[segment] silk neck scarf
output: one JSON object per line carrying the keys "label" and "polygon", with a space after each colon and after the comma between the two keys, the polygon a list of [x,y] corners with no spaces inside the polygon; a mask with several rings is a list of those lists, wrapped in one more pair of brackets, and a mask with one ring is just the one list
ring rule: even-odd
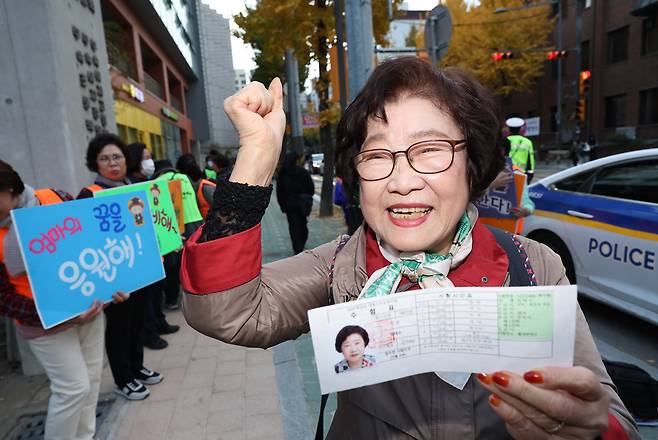
{"label": "silk neck scarf", "polygon": [[418,282],[422,288],[455,287],[448,277],[450,269],[459,265],[467,258],[472,249],[472,230],[478,218],[478,212],[474,205],[469,204],[458,224],[454,239],[448,253],[443,255],[426,252],[398,252],[385,242],[377,235],[377,240],[381,253],[391,264],[374,272],[369,278],[361,292],[358,299],[389,295],[397,291],[398,285],[404,275],[412,282]]}
{"label": "silk neck scarf", "polygon": [[[377,235],[377,240],[381,253],[391,264],[376,271],[370,276],[360,294],[358,299],[389,295],[396,292],[401,280],[404,275],[412,282],[418,282],[421,288],[454,287],[453,282],[447,277],[450,269],[459,265],[467,258],[472,249],[472,231],[478,217],[478,210],[473,204],[469,204],[460,220],[451,246],[447,254],[443,255],[424,252],[401,252],[397,251],[387,244]],[[462,391],[471,374],[462,372],[436,372],[437,376],[445,382]]]}

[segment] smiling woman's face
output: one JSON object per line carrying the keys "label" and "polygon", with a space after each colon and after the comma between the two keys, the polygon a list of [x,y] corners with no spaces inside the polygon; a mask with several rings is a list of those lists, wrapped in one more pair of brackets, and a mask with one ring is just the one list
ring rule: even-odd
{"label": "smiling woman's face", "polygon": [[[466,208],[469,198],[469,186],[467,172],[467,154],[465,148],[455,150],[453,162],[448,170],[435,174],[422,174],[415,171],[403,155],[396,155],[395,167],[391,175],[385,179],[376,181],[360,181],[360,202],[365,221],[379,236],[382,240],[397,250],[410,252],[427,251],[444,254],[448,252],[458,223]],[[366,137],[361,151],[372,149],[402,150],[419,141],[434,139],[445,139],[458,140],[463,139],[463,134],[450,116],[439,110],[429,99],[402,97],[397,101],[386,105],[385,109],[388,122],[372,118],[368,120]]]}
{"label": "smiling woman's face", "polygon": [[365,343],[363,337],[357,333],[353,333],[346,338],[341,345],[341,351],[344,357],[347,361],[350,368],[360,368],[362,363],[365,349]]}

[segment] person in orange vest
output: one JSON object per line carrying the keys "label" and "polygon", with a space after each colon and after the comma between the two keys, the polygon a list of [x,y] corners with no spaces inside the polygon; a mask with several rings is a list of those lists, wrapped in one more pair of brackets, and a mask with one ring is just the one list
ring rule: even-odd
{"label": "person in orange vest", "polygon": [[179,172],[187,175],[190,180],[195,191],[199,210],[204,219],[212,205],[214,192],[216,187],[216,184],[210,180],[205,178],[196,160],[192,154],[187,153],[180,156],[176,163],[176,167]]}
{"label": "person in orange vest", "polygon": [[[10,210],[59,203],[73,198],[62,191],[50,189],[35,190],[24,184],[17,172],[8,164],[0,160],[0,296],[2,300],[0,311],[13,319],[18,334],[24,338],[49,377],[51,391],[45,428],[45,439],[93,439],[96,426],[96,408],[100,385],[103,361],[103,340],[104,322],[101,302],[95,301],[89,309],[77,317],[48,330],[44,329],[38,317],[31,289],[10,215]],[[113,295],[115,303],[123,302],[129,297],[124,293],[118,292]]]}
{"label": "person in orange vest", "polygon": [[[105,309],[107,323],[105,333],[105,346],[112,374],[117,387],[114,392],[130,400],[142,400],[151,394],[145,385],[157,384],[163,380],[163,375],[144,366],[144,348],[143,329],[148,297],[137,290],[128,300],[120,304],[113,304]],[[86,166],[91,171],[97,173],[94,183],[80,191],[78,198],[92,198],[94,192],[104,189],[122,186],[130,183],[127,177],[126,147],[122,140],[114,134],[102,133],[92,139],[89,143],[86,155]]]}

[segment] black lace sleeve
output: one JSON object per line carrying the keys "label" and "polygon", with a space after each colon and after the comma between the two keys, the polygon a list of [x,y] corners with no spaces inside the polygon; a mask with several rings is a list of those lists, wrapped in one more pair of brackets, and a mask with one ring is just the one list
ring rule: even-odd
{"label": "black lace sleeve", "polygon": [[205,242],[242,232],[258,224],[261,220],[269,203],[273,186],[263,187],[221,180],[217,182],[213,200],[213,205],[208,213],[199,242]]}

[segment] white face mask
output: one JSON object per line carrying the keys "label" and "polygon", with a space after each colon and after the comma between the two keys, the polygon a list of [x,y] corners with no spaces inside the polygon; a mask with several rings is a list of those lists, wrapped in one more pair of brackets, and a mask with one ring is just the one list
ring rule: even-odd
{"label": "white face mask", "polygon": [[213,164],[214,165],[212,161],[208,160],[206,166],[207,164],[207,168],[213,168]]}
{"label": "white face mask", "polygon": [[155,168],[154,162],[151,158],[146,160],[141,161],[141,168],[143,173],[146,177],[150,177],[154,174]]}

